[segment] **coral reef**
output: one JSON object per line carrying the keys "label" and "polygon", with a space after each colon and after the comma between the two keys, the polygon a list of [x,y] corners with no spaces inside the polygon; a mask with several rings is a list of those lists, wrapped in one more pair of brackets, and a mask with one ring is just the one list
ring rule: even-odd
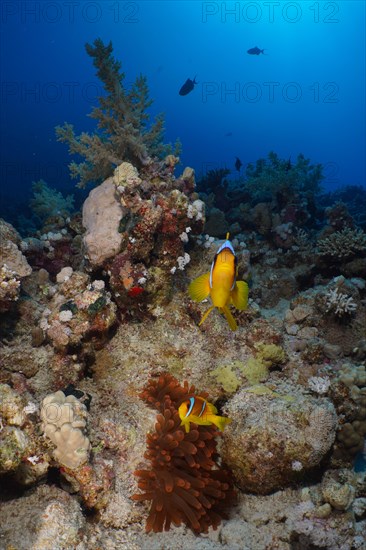
{"label": "coral reef", "polygon": [[85,405],[78,400],[74,395],[70,395],[66,396],[61,390],[57,392],[49,395],[43,399],[41,409],[42,429],[47,437],[55,444],[56,448],[53,454],[56,461],[61,465],[71,469],[75,469],[88,460],[88,453],[90,446],[89,440],[82,431],[86,425],[86,419],[87,411]]}
{"label": "coral reef", "polygon": [[[85,528],[86,520],[82,513],[80,504],[69,494],[56,486],[41,485],[32,492],[27,494],[21,499],[12,499],[2,505],[1,513],[2,517],[0,528],[0,535],[3,540],[12,542],[5,545],[8,549],[13,548],[35,550],[45,550],[52,548],[59,550],[68,550],[82,544],[83,532]],[[12,521],[14,517],[17,517],[18,525],[22,528],[14,529]]]}
{"label": "coral reef", "polygon": [[51,363],[55,383],[58,387],[62,387],[77,380],[96,349],[100,347],[107,340],[109,332],[116,322],[116,305],[111,300],[110,293],[106,291],[105,284],[102,280],[91,281],[86,273],[78,272],[73,272],[72,268],[64,268],[57,276],[59,284],[51,289],[49,301],[43,311],[38,327],[43,330],[56,353]]}
{"label": "coral reef", "polygon": [[[321,491],[323,500],[331,505],[331,507],[337,510],[345,510],[349,509],[353,502],[355,495],[355,489],[352,483],[347,480],[349,476],[349,471],[334,471],[330,470],[323,477],[321,485]],[[345,475],[347,479],[342,479]]]}
{"label": "coral reef", "polygon": [[[202,182],[197,195],[194,171],[187,167],[179,177],[173,174],[179,159],[170,154],[161,160],[151,157],[151,149],[139,159],[126,144],[125,157],[86,167],[110,176],[87,198],[83,215],[55,209],[47,218],[44,200],[40,213],[42,227],[23,240],[9,224],[0,223],[3,249],[13,264],[4,261],[0,296],[3,304],[0,376],[0,409],[1,543],[7,548],[118,548],[158,550],[162,548],[218,550],[224,547],[254,550],[316,548],[339,550],[364,548],[366,531],[365,430],[366,293],[363,213],[349,191],[320,197],[321,170],[302,158],[292,163],[274,155],[232,182],[224,172],[218,171]],[[238,273],[251,287],[248,309],[237,314],[238,330],[231,335],[219,316],[209,318],[203,330],[196,330],[201,308],[188,299],[187,287],[213,260],[223,228],[229,228],[238,263]],[[206,397],[233,420],[221,437],[215,426],[192,426],[188,434],[181,425],[178,409],[182,401],[192,395]],[[106,132],[100,131],[104,155],[113,146]],[[116,74],[110,49],[104,78]],[[205,207],[209,218],[204,235]],[[100,120],[108,122],[107,108]],[[172,375],[187,382],[181,386]],[[356,191],[361,203],[365,195]]]}
{"label": "coral reef", "polygon": [[360,365],[356,366],[348,364],[342,366],[336,379],[332,389],[333,397],[339,412],[342,416],[342,421],[337,436],[337,442],[334,453],[335,458],[343,458],[352,457],[359,452],[363,450],[366,433],[366,371],[365,366]]}
{"label": "coral reef", "polygon": [[[294,245],[296,229],[311,225],[317,215],[317,210],[315,204],[315,197],[320,193],[320,183],[323,178],[321,165],[311,165],[310,160],[305,158],[302,154],[298,155],[296,162],[292,163],[288,160],[280,159],[276,153],[270,152],[267,159],[259,159],[255,165],[248,164],[244,176],[235,181],[227,180],[228,171],[224,169],[211,170],[197,183],[201,198],[205,201],[207,209],[207,217],[206,232],[213,231],[212,235],[223,236],[223,231],[229,231],[233,234],[253,228],[261,234],[266,236],[278,246],[285,245],[287,249]],[[220,222],[217,228],[214,219]]]}
{"label": "coral reef", "polygon": [[74,199],[73,195],[67,195],[65,198],[62,193],[53,188],[49,187],[47,183],[43,180],[39,180],[32,185],[33,196],[30,202],[30,206],[35,215],[43,222],[49,218],[59,216],[66,218],[70,216],[74,210]]}
{"label": "coral reef", "polygon": [[23,459],[32,454],[32,447],[31,438],[26,428],[27,416],[24,410],[26,403],[12,388],[5,384],[0,384],[0,474],[15,472],[20,465]]}
{"label": "coral reef", "polygon": [[21,244],[21,239],[19,235],[11,225],[0,218],[0,253],[1,257],[0,262],[0,314],[8,311],[12,306],[14,302],[18,300],[21,288],[21,280],[31,274],[32,270],[25,257],[19,248]]}
{"label": "coral reef", "polygon": [[[157,532],[170,529],[171,522],[178,526],[183,522],[196,533],[207,532],[210,526],[216,529],[225,513],[225,509],[234,503],[235,497],[228,470],[219,467],[215,460],[216,450],[215,437],[218,433],[215,426],[198,426],[193,424],[189,434],[182,428],[178,412],[179,403],[196,394],[194,386],[189,387],[186,381],[182,387],[172,375],[165,374],[160,376],[158,380],[151,379],[140,397],[150,406],[157,409],[160,413],[157,417],[155,432],[147,436],[147,451],[144,456],[151,462],[151,470],[139,470],[134,473],[139,479],[139,488],[145,492],[132,496],[136,500],[147,500],[152,502],[145,530]],[[207,394],[198,394],[203,398]]]}
{"label": "coral reef", "polygon": [[339,206],[335,212],[334,205],[343,205],[342,209],[343,213],[341,217],[341,225],[344,226],[346,221],[352,228],[354,224],[366,230],[366,191],[363,186],[351,185],[347,185],[345,186],[339,187],[319,197],[320,206],[325,208],[328,213],[328,219],[331,225],[338,229],[339,222],[333,214],[339,214]]}
{"label": "coral reef", "polygon": [[110,275],[110,284],[115,300],[122,312],[134,311],[139,317],[148,303],[164,301],[169,294],[176,270],[182,270],[189,261],[189,255],[183,250],[189,233],[201,232],[204,221],[204,210],[203,203],[192,196],[194,185],[194,172],[187,168],[177,180],[171,175],[171,158],[140,173],[132,164],[124,162],[114,171],[114,176],[92,191],[84,205],[83,214],[83,223],[87,230],[84,239],[87,256],[92,267],[104,267]]}
{"label": "coral reef", "polygon": [[146,76],[139,76],[128,91],[123,84],[125,76],[121,69],[121,63],[114,58],[112,43],[105,45],[99,37],[92,44],[86,44],[86,50],[89,56],[93,58],[93,63],[97,71],[97,75],[102,82],[106,95],[99,97],[99,106],[92,109],[90,116],[97,121],[98,131],[93,134],[83,133],[79,136],[75,135],[73,126],[67,123],[56,128],[57,137],[59,141],[67,143],[71,154],[78,154],[86,160],[78,163],[74,161],[69,165],[72,178],[78,178],[78,187],[85,187],[89,182],[100,183],[113,174],[113,169],[124,161],[129,161],[139,167],[145,165],[150,161],[150,157],[163,157],[170,152],[170,147],[163,144],[164,122],[163,116],[159,115],[153,124],[149,125],[149,117],[148,110],[152,103],[149,97]]}
{"label": "coral reef", "polygon": [[[290,161],[280,159],[276,153],[270,152],[267,159],[258,159],[255,165],[251,164],[247,165],[246,174],[247,178],[245,184],[247,190],[259,197],[263,196],[272,198],[276,196],[284,200],[288,203],[292,200],[300,192],[314,195],[320,191],[320,183],[323,179],[322,168],[320,164],[314,166],[310,164],[310,160],[299,154],[294,164],[288,162]],[[290,192],[290,197],[284,197]]]}
{"label": "coral reef", "polygon": [[345,259],[347,259],[361,252],[366,253],[366,234],[360,229],[354,229],[347,227],[341,231],[337,231],[326,237],[318,241],[318,251],[319,255],[330,258],[339,262]]}
{"label": "coral reef", "polygon": [[12,301],[17,301],[19,296],[20,290],[20,281],[17,277],[17,273],[9,268],[6,263],[0,267],[0,313],[7,311],[10,307]]}

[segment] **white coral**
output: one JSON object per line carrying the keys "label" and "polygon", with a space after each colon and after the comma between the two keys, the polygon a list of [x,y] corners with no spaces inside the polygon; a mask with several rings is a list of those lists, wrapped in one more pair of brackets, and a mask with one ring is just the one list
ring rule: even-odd
{"label": "white coral", "polygon": [[198,199],[193,202],[193,203],[188,205],[187,213],[187,217],[191,219],[195,219],[197,221],[204,219],[205,211],[205,206],[203,202],[199,199]]}
{"label": "white coral", "polygon": [[190,255],[187,253],[185,253],[184,256],[180,256],[177,258],[178,268],[180,270],[184,270],[186,265],[190,262]]}
{"label": "white coral", "polygon": [[340,317],[354,313],[357,309],[357,305],[351,296],[345,294],[340,292],[338,288],[334,288],[329,290],[326,295],[326,312],[332,312],[336,315]]}
{"label": "white coral", "polygon": [[64,310],[59,313],[59,319],[61,322],[65,322],[65,323],[71,320],[73,316],[73,314],[71,310]]}
{"label": "white coral", "polygon": [[308,381],[308,385],[311,390],[316,393],[321,395],[326,394],[330,386],[330,381],[328,377],[322,378],[324,377],[311,377]]}

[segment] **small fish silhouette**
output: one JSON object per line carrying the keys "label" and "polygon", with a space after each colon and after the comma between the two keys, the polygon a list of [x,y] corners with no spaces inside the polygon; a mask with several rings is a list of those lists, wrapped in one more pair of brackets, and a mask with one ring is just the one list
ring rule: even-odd
{"label": "small fish silhouette", "polygon": [[265,55],[264,53],[264,49],[259,49],[256,45],[256,47],[248,49],[247,52],[248,54],[253,55],[260,55],[261,53]]}
{"label": "small fish silhouette", "polygon": [[182,86],[179,91],[179,95],[184,96],[188,94],[193,90],[195,85],[197,84],[196,79],[195,81],[196,75],[193,80],[192,80],[188,78],[184,84]]}
{"label": "small fish silhouette", "polygon": [[243,165],[241,161],[238,157],[236,157],[235,166],[236,169],[239,173],[242,165]]}

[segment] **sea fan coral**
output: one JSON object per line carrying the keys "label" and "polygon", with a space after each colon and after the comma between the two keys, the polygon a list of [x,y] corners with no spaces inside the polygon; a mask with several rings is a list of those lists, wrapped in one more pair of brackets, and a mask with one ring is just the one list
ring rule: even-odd
{"label": "sea fan coral", "polygon": [[147,434],[147,450],[144,456],[151,462],[151,470],[136,470],[135,474],[139,479],[138,486],[144,493],[132,495],[132,499],[140,501],[148,500],[152,503],[146,525],[146,532],[168,530],[172,522],[178,526],[184,523],[195,533],[207,532],[211,525],[215,530],[225,515],[225,509],[235,503],[236,495],[233,489],[230,471],[219,467],[215,460],[217,456],[215,437],[219,434],[215,426],[198,426],[193,423],[189,434],[182,428],[178,412],[178,408],[182,401],[194,395],[207,398],[207,393],[196,394],[194,387],[185,382],[183,387],[170,374],[163,374],[157,380],[151,379],[140,396],[150,407],[156,408],[159,412],[154,433]]}

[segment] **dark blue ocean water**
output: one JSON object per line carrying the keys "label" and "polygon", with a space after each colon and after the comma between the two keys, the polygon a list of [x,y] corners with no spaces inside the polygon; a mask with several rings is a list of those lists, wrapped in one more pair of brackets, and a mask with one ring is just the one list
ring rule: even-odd
{"label": "dark blue ocean water", "polygon": [[[86,53],[84,45],[100,36],[105,43],[112,39],[115,57],[121,60],[127,86],[141,73],[147,76],[153,103],[151,114],[166,112],[166,141],[174,141],[178,136],[183,144],[182,167],[192,165],[199,175],[213,168],[225,167],[233,169],[236,155],[245,164],[266,156],[271,149],[282,157],[294,159],[300,151],[313,162],[324,164],[324,188],[328,190],[347,185],[365,185],[365,4],[364,0],[326,1],[252,1],[248,2],[164,1],[121,1],[53,0],[25,1],[3,0],[1,4],[1,215],[24,208],[31,195],[31,182],[42,178],[51,186],[68,193],[75,192],[75,182],[70,179],[67,166],[71,159],[65,145],[56,141],[54,127],[67,121],[75,125],[76,132],[93,131],[95,123],[88,116],[102,90],[90,57]],[[190,94],[181,97],[178,92],[185,80],[196,76],[198,83]],[[256,46],[265,49],[265,54],[249,55],[247,50]]]}

